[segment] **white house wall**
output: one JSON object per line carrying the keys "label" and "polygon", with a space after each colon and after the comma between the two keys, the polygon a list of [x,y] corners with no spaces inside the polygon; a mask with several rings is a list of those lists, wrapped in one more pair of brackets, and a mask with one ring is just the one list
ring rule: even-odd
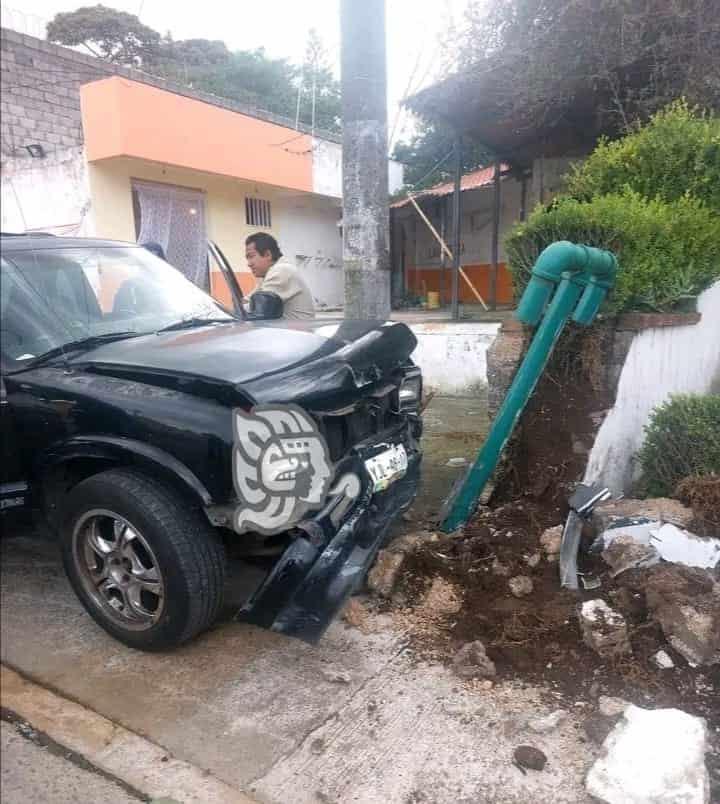
{"label": "white house wall", "polygon": [[637,474],[635,456],[644,439],[643,429],[653,408],[668,399],[670,394],[720,392],[720,281],[699,297],[698,310],[702,316],[699,324],[680,327],[667,327],[644,330],[637,334],[632,343],[621,374],[615,403],[600,428],[590,455],[584,482],[598,482],[608,486],[614,494],[629,492]]}
{"label": "white house wall", "polygon": [[94,232],[87,171],[87,165],[82,146],[50,152],[43,158],[12,158],[4,160],[1,179],[2,232],[44,231],[64,236],[92,236]]}
{"label": "white house wall", "polygon": [[277,236],[284,255],[288,260],[294,261],[308,282],[317,306],[321,309],[342,307],[344,291],[342,260],[342,237],[338,223],[342,214],[339,201],[309,196],[299,196],[278,199],[273,206],[273,230]]}
{"label": "white house wall", "polygon": [[[317,194],[340,199],[342,195],[342,149],[341,144],[325,140],[313,139],[313,160],[312,164],[313,174],[313,192]],[[400,163],[393,160],[388,160],[388,170],[389,190],[390,194],[397,192],[404,184],[404,166]]]}

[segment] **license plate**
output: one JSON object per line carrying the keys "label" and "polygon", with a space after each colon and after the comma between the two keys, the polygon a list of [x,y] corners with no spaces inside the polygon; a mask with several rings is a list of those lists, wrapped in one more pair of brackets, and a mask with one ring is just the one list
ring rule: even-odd
{"label": "license plate", "polygon": [[365,461],[366,468],[374,484],[374,492],[383,491],[394,482],[405,475],[408,467],[408,460],[404,445],[398,444]]}

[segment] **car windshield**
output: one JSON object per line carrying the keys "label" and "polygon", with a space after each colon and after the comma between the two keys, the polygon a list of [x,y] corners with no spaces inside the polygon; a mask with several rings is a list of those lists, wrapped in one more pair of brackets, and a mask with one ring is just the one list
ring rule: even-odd
{"label": "car windshield", "polygon": [[186,279],[179,271],[141,247],[59,248],[8,252],[2,259],[2,269],[0,303],[3,362],[14,367],[22,367],[50,351],[90,338],[110,339],[150,333],[185,322],[200,324],[206,319],[229,322],[236,320],[211,297]]}

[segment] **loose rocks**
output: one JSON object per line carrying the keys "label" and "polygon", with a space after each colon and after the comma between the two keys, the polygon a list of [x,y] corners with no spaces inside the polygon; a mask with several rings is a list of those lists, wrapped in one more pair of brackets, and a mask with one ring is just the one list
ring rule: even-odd
{"label": "loose rocks", "polygon": [[520,598],[527,596],[533,592],[533,581],[527,576],[516,576],[510,580],[508,584],[511,592],[515,597]]}
{"label": "loose rocks", "polygon": [[656,569],[648,580],[646,593],[648,608],[653,617],[659,622],[668,641],[688,662],[695,665],[720,663],[720,585],[708,571],[674,565],[668,565]]}
{"label": "loose rocks", "polygon": [[514,752],[514,762],[522,768],[527,768],[538,771],[542,771],[547,762],[547,757],[542,751],[532,746],[523,745],[516,748]]}
{"label": "loose rocks", "polygon": [[627,625],[623,616],[609,607],[602,599],[593,599],[582,604],[580,615],[580,621],[583,638],[586,644],[604,658],[609,658],[626,654],[632,652],[628,636]]}
{"label": "loose rocks", "polygon": [[540,543],[546,556],[549,561],[556,561],[559,555],[561,546],[563,531],[563,524],[546,529],[540,537]]}
{"label": "loose rocks", "polygon": [[404,554],[387,550],[381,550],[374,565],[368,574],[367,583],[368,588],[380,596],[386,598],[391,597],[404,560]]}
{"label": "loose rocks", "polygon": [[453,660],[453,668],[457,675],[465,679],[486,678],[496,676],[496,668],[494,662],[487,656],[485,647],[479,639],[465,644],[458,652]]}

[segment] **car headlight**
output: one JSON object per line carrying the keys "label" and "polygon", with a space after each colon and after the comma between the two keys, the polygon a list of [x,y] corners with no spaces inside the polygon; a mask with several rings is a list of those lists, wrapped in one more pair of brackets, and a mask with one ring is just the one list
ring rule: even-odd
{"label": "car headlight", "polygon": [[418,413],[420,407],[422,395],[422,375],[420,369],[416,368],[412,368],[406,370],[400,385],[398,393],[398,408],[400,412],[411,413]]}

